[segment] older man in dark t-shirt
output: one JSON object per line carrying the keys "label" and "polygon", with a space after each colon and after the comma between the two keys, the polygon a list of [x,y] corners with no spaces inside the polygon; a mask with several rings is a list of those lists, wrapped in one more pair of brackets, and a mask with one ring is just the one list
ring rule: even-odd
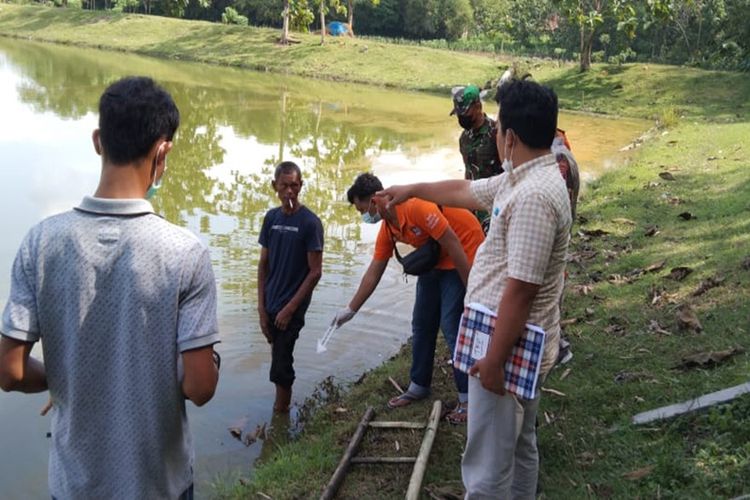
{"label": "older man in dark t-shirt", "polygon": [[262,332],[272,347],[272,360],[269,378],[276,386],[275,412],[286,412],[289,408],[295,374],[293,367],[293,351],[295,343],[304,324],[304,318],[314,289],[322,274],[323,229],[320,219],[306,207],[299,204],[298,196],[303,184],[299,167],[294,162],[282,162],[277,166],[272,184],[281,202],[281,206],[270,210],[265,216],[259,239],[262,247],[258,271],[258,308]]}

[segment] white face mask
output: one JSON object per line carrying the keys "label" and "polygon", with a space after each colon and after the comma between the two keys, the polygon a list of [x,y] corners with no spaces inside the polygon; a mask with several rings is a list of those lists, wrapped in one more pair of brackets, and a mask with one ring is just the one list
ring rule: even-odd
{"label": "white face mask", "polygon": [[[504,158],[501,166],[504,172],[509,173],[507,174],[512,174],[513,168],[512,154],[513,150],[511,146],[510,155]],[[506,149],[504,145],[504,154]]]}

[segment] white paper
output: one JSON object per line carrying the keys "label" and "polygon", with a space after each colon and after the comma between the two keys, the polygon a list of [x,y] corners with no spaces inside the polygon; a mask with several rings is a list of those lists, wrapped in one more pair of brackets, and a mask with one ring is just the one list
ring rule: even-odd
{"label": "white paper", "polygon": [[480,332],[476,332],[473,340],[471,356],[474,360],[479,360],[485,357],[487,352],[490,340],[490,336],[484,333]]}
{"label": "white paper", "polygon": [[327,351],[327,345],[331,338],[333,333],[338,327],[334,321],[326,331],[321,338],[317,339],[317,345],[316,352],[319,354]]}

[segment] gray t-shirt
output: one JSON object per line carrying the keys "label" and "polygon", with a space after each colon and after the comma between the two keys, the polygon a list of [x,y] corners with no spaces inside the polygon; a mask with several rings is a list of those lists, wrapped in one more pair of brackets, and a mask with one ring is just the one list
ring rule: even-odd
{"label": "gray t-shirt", "polygon": [[218,342],[215,281],[207,249],[193,234],[158,217],[146,200],[117,200],[86,197],[77,209],[46,219],[31,229],[22,244],[13,266],[10,296],[2,318],[1,334],[18,340],[34,342],[41,339],[49,388],[53,403],[49,473],[50,494],[59,499],[147,499],[176,498],[192,483],[192,445],[178,373],[179,353]]}

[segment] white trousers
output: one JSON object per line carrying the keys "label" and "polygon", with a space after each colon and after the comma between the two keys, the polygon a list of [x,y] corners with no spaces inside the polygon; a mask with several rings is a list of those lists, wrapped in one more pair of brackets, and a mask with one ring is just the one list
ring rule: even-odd
{"label": "white trousers", "polygon": [[478,378],[469,376],[469,393],[467,443],[462,462],[462,474],[467,500],[534,500],[536,493],[539,464],[535,427],[540,395],[531,401],[521,400],[509,393],[500,396],[483,388]]}

